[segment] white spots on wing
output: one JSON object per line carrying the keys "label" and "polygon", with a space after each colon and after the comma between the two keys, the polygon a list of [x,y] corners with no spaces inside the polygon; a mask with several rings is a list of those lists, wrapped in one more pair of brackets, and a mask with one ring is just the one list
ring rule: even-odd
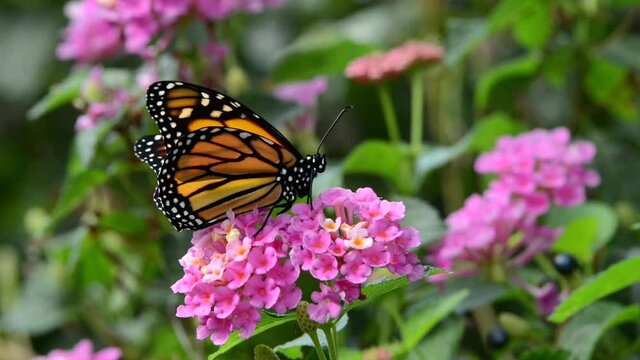
{"label": "white spots on wing", "polygon": [[166,93],[165,92],[164,90],[160,90],[158,93],[158,95],[162,96]]}
{"label": "white spots on wing", "polygon": [[162,105],[162,101],[158,101],[156,104],[157,106],[161,106]]}
{"label": "white spots on wing", "polygon": [[171,89],[175,87],[176,83],[169,83],[166,85],[166,89]]}
{"label": "white spots on wing", "polygon": [[268,139],[261,137],[262,140],[266,143],[270,145],[274,145],[274,142]]}
{"label": "white spots on wing", "polygon": [[218,94],[217,93],[216,98],[220,100],[224,99],[225,96],[221,94]]}
{"label": "white spots on wing", "polygon": [[210,113],[211,118],[212,117],[215,118],[219,118],[222,114],[222,112],[218,110],[215,110]]}
{"label": "white spots on wing", "polygon": [[240,106],[240,104],[236,101],[232,101],[230,102],[234,107],[239,108]]}
{"label": "white spots on wing", "polygon": [[241,132],[239,135],[240,138],[245,139],[251,136],[251,134],[247,132]]}
{"label": "white spots on wing", "polygon": [[211,101],[207,98],[202,98],[201,101],[201,105],[204,106],[208,106],[210,102]]}
{"label": "white spots on wing", "polygon": [[230,106],[225,104],[222,108],[222,111],[227,112],[229,112],[233,110]]}
{"label": "white spots on wing", "polygon": [[201,92],[201,96],[206,99],[209,99],[209,94],[205,92]]}

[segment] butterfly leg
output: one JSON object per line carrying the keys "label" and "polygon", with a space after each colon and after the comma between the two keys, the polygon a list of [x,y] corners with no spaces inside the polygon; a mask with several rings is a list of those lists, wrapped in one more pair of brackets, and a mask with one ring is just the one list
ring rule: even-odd
{"label": "butterfly leg", "polygon": [[292,207],[293,203],[294,202],[287,202],[287,203],[280,205],[277,206],[283,208],[278,212],[277,216],[278,215],[282,214],[288,211]]}
{"label": "butterfly leg", "polygon": [[279,215],[287,211],[291,208],[292,204],[293,203],[287,203],[285,204],[276,204],[272,206],[269,210],[269,211],[265,217],[260,228],[253,236],[255,238],[262,231],[265,226],[266,223],[271,216],[273,212],[276,208],[283,208],[276,214]]}
{"label": "butterfly leg", "polygon": [[313,177],[314,178],[313,170],[312,169],[309,173],[309,180],[310,178],[309,185],[309,190],[308,192],[306,201],[307,205],[310,205],[311,209],[312,210],[313,210],[312,197]]}
{"label": "butterfly leg", "polygon": [[263,230],[266,224],[266,223],[270,217],[277,205],[273,205],[269,210],[269,211],[265,217],[260,227],[256,233],[254,233],[253,238],[257,237],[259,233]]}

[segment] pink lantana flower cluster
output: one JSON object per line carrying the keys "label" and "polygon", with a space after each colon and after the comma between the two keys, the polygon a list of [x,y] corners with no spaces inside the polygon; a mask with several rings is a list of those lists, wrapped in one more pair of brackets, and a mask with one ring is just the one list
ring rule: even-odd
{"label": "pink lantana flower cluster", "polygon": [[256,237],[257,224],[264,221],[265,211],[256,211],[235,216],[230,212],[224,222],[196,232],[192,240],[193,245],[180,261],[185,275],[171,287],[174,292],[185,294],[184,304],[177,308],[177,317],[198,317],[200,325],[197,330],[198,339],[210,338],[215,344],[224,344],[233,331],[238,331],[239,336],[246,338],[251,335],[262,316],[260,310],[266,309],[278,313],[284,313],[298,305],[303,294],[296,282],[303,270],[319,281],[319,290],[311,294],[312,303],[308,307],[310,319],[323,323],[339,317],[345,305],[362,297],[361,287],[369,278],[374,268],[385,268],[395,274],[406,275],[411,281],[423,277],[424,270],[416,255],[409,251],[420,244],[419,235],[414,228],[400,226],[405,210],[403,203],[382,200],[368,187],[355,192],[337,187],[322,194],[311,205],[301,204],[292,207],[293,216],[285,214],[269,219]]}
{"label": "pink lantana flower cluster", "polygon": [[591,163],[596,153],[596,148],[591,142],[579,140],[571,143],[571,134],[567,128],[562,127],[551,130],[539,129],[513,137],[507,136],[498,139],[495,150],[481,155],[475,163],[475,170],[481,174],[498,174],[498,179],[491,184],[490,191],[508,196],[514,196],[524,200],[529,214],[536,216],[546,213],[552,204],[560,206],[573,206],[584,202],[586,198],[586,187],[596,187],[600,181],[598,173],[583,166]]}
{"label": "pink lantana flower cluster", "polygon": [[[552,130],[536,130],[514,137],[506,136],[499,139],[495,150],[481,155],[476,161],[475,168],[481,174],[494,173],[498,175],[483,194],[475,194],[468,198],[462,208],[447,217],[448,230],[440,243],[432,249],[432,260],[436,266],[449,270],[455,270],[457,276],[469,276],[488,269],[489,265],[499,262],[508,267],[521,266],[529,262],[535,255],[548,249],[560,234],[562,230],[545,227],[538,224],[538,219],[550,209],[551,205],[564,206],[574,206],[586,201],[585,188],[595,186],[600,182],[596,171],[585,168],[594,158],[596,150],[591,142],[583,141],[570,142],[570,134],[565,127]],[[431,280],[439,280],[445,276],[434,276]]]}
{"label": "pink lantana flower cluster", "polygon": [[313,203],[313,207],[303,204],[294,206],[292,210],[294,214],[288,231],[292,262],[321,282],[320,289],[311,294],[312,303],[308,307],[310,318],[320,323],[339,317],[345,303],[350,304],[361,297],[361,285],[367,281],[375,268],[385,268],[395,274],[407,275],[410,281],[420,279],[425,272],[417,257],[410,250],[420,245],[419,233],[411,227],[401,227],[400,222],[404,219],[405,207],[401,202],[391,202],[381,199],[369,188],[362,188],[354,192],[340,188],[334,188],[320,195]]}
{"label": "pink lantana flower cluster", "polygon": [[197,339],[209,338],[217,345],[224,344],[233,331],[238,331],[241,337],[250,337],[261,318],[260,309],[270,309],[278,313],[283,313],[297,306],[301,298],[302,293],[295,283],[299,276],[300,270],[288,258],[289,245],[284,241],[285,227],[289,216],[284,215],[270,221],[257,237],[252,237],[257,230],[256,225],[264,220],[265,212],[256,211],[236,217],[229,211],[227,220],[219,224],[196,232],[192,240],[193,245],[180,261],[185,273],[183,277],[171,287],[174,292],[185,294],[185,304],[178,307],[177,317],[198,317],[200,324],[197,330]]}
{"label": "pink lantana flower cluster", "polygon": [[94,352],[93,345],[90,340],[84,339],[77,343],[72,349],[68,350],[57,349],[52,351],[45,356],[38,356],[33,358],[32,360],[117,360],[121,358],[122,352],[119,348],[113,347],[106,348],[99,351]]}
{"label": "pink lantana flower cluster", "polygon": [[162,47],[169,43],[176,24],[180,19],[192,15],[205,20],[217,20],[226,18],[236,12],[260,12],[266,8],[281,5],[285,0],[225,0],[221,1],[199,0],[79,0],[68,2],[64,11],[71,22],[64,32],[64,41],[58,48],[58,56],[62,59],[71,59],[83,63],[97,62],[116,55],[123,51],[149,59],[157,52],[151,45],[155,38],[161,40],[156,44]]}
{"label": "pink lantana flower cluster", "polygon": [[346,77],[360,83],[374,83],[397,77],[415,66],[433,63],[440,61],[444,56],[444,49],[437,45],[422,42],[410,41],[385,53],[367,55],[354,60],[347,67],[345,71]]}

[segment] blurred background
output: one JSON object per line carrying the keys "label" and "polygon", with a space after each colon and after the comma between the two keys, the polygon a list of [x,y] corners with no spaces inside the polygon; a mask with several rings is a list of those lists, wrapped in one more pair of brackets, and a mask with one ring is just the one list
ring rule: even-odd
{"label": "blurred background", "polygon": [[[344,1],[301,0],[228,19],[218,38],[231,46],[231,54],[212,83],[225,89],[280,126],[302,147],[312,147],[341,108],[351,103],[355,108],[326,141],[325,150],[332,164],[345,165],[357,144],[367,139],[387,139],[374,86],[349,81],[343,74],[345,65],[354,58],[375,50],[383,51],[413,38],[444,46],[445,55],[441,62],[427,69],[425,77],[425,143],[445,155],[426,171],[413,188],[399,188],[390,178],[356,169],[337,167],[318,180],[320,189],[338,184],[353,188],[367,184],[383,195],[411,195],[427,201],[435,212],[437,226],[442,229],[442,218],[462,205],[465,198],[488,182],[471,171],[474,156],[491,148],[496,137],[538,127],[567,126],[575,136],[595,142],[599,152],[594,166],[600,173],[603,183],[589,195],[608,205],[619,226],[615,240],[594,258],[594,270],[639,251],[637,225],[640,200],[640,2],[633,0],[533,0],[519,1],[453,0]],[[0,359],[26,359],[58,347],[69,348],[83,337],[92,338],[97,347],[120,346],[127,358],[173,359],[204,358],[216,348],[211,343],[194,341],[194,323],[175,318],[175,307],[182,300],[168,289],[181,275],[177,261],[189,246],[189,234],[173,232],[149,201],[153,186],[152,173],[134,158],[127,141],[156,131],[138,98],[138,113],[117,120],[109,134],[126,129],[126,136],[119,140],[100,133],[81,134],[75,127],[83,105],[77,101],[78,90],[33,106],[82,65],[55,57],[68,19],[64,14],[65,0],[5,0],[0,5],[0,196]],[[303,110],[270,95],[276,85],[297,80],[307,80],[319,75],[327,77],[327,88],[312,112],[318,123],[309,132],[291,130],[290,124]],[[406,77],[389,81],[403,139],[409,139],[410,83]],[[103,61],[105,67],[125,69],[142,66],[139,57],[127,55]],[[361,334],[349,336],[348,341],[363,348],[374,345],[382,336],[371,330],[361,329]],[[282,328],[257,338],[255,344],[275,338],[290,339],[292,328]],[[200,36],[200,28],[181,27],[183,43]],[[89,157],[84,166],[104,173],[75,171],[82,156]],[[472,132],[477,136],[461,150],[454,146]],[[362,309],[358,319],[371,314]],[[474,358],[489,356],[481,351]]]}

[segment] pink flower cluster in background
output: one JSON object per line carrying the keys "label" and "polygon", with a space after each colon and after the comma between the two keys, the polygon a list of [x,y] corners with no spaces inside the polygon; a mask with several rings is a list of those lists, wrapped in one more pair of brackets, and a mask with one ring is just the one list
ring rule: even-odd
{"label": "pink flower cluster in background", "polygon": [[258,12],[267,8],[281,5],[284,0],[224,0],[220,1],[200,0],[81,0],[69,2],[64,11],[71,22],[64,32],[64,41],[58,48],[58,56],[62,59],[70,59],[83,63],[88,63],[106,59],[125,51],[131,54],[135,54],[147,59],[155,54],[151,44],[155,38],[161,39],[160,44],[166,45],[172,34],[172,29],[180,18],[191,15],[207,20],[217,20],[226,18],[237,12]]}
{"label": "pink flower cluster in background", "polygon": [[318,97],[326,91],[328,86],[326,78],[321,76],[319,76],[309,80],[286,83],[276,86],[273,92],[276,98],[285,101],[293,102],[302,107],[313,107],[317,105]]}
{"label": "pink flower cluster in background", "polygon": [[593,170],[585,169],[584,166],[591,163],[596,153],[595,145],[587,141],[576,141],[571,144],[571,134],[567,128],[562,127],[551,130],[538,129],[515,137],[507,136],[498,139],[495,150],[481,155],[475,163],[475,170],[481,174],[498,174],[498,179],[491,184],[490,192],[500,193],[504,196],[515,196],[524,200],[527,206],[527,212],[535,216],[546,213],[552,204],[560,206],[572,206],[584,202],[586,198],[586,187],[596,187],[600,181],[599,175]]}
{"label": "pink flower cluster in background", "polygon": [[106,348],[96,352],[93,351],[93,345],[90,340],[84,339],[79,342],[70,350],[55,349],[45,356],[38,356],[33,358],[33,360],[117,360],[121,358],[122,352],[119,348],[113,347]]}
{"label": "pink flower cluster in background", "polygon": [[308,312],[313,320],[324,323],[331,318],[337,318],[345,305],[361,298],[361,287],[369,278],[374,268],[385,268],[395,274],[406,275],[411,281],[423,277],[424,269],[417,256],[409,251],[421,244],[416,229],[400,227],[405,209],[402,203],[382,200],[368,187],[354,192],[336,187],[320,195],[311,206],[304,204],[295,205],[292,210],[293,216],[284,214],[268,220],[263,230],[255,237],[256,225],[264,220],[265,211],[256,211],[235,216],[228,212],[229,219],[222,223],[194,233],[193,245],[180,261],[185,275],[171,287],[174,292],[185,294],[185,304],[178,307],[177,317],[198,317],[200,324],[196,333],[199,339],[210,337],[215,344],[223,344],[234,330],[246,338],[252,334],[261,317],[260,310],[266,309],[283,314],[299,304],[302,294],[296,283],[302,270],[319,281],[319,291],[312,292]]}
{"label": "pink flower cluster in background", "polygon": [[421,42],[411,41],[382,54],[375,54],[364,56],[353,61],[348,65],[345,71],[345,76],[350,79],[360,83],[374,83],[397,77],[408,70],[416,66],[438,62],[444,57],[444,49],[437,45]]}
{"label": "pink flower cluster in background", "polygon": [[385,268],[395,274],[406,275],[412,281],[422,278],[424,270],[416,255],[409,251],[420,245],[420,237],[415,229],[408,227],[403,228],[400,224],[405,214],[405,206],[400,202],[381,201],[371,188],[362,188],[354,192],[339,187],[322,193],[313,203],[313,209],[305,204],[296,205],[292,210],[294,215],[289,226],[288,241],[292,247],[291,254],[292,262],[321,282],[319,291],[313,292],[311,298],[314,303],[308,306],[310,318],[320,323],[339,316],[345,303],[351,303],[361,297],[361,286],[370,276],[374,268]]}
{"label": "pink flower cluster in background", "polygon": [[[94,127],[102,121],[112,119],[142,96],[142,92],[136,93],[126,90],[127,87],[108,84],[105,80],[105,71],[100,67],[94,67],[90,70],[89,75],[81,87],[80,102],[83,106],[84,113],[77,118],[75,126],[76,131],[86,130]],[[158,80],[153,72],[146,71],[139,74],[138,79],[145,88],[147,82],[152,82]]]}
{"label": "pink flower cluster in background", "polygon": [[[596,150],[593,144],[587,141],[571,141],[569,132],[565,127],[552,130],[536,130],[513,137],[507,136],[498,139],[495,150],[481,155],[476,161],[475,168],[481,174],[498,174],[483,194],[475,194],[468,198],[462,208],[447,217],[448,230],[440,243],[432,249],[432,259],[437,266],[449,270],[455,270],[457,276],[466,276],[479,273],[487,265],[498,260],[508,266],[521,266],[530,261],[535,255],[548,249],[560,234],[561,230],[537,225],[539,217],[547,213],[551,206],[575,206],[585,201],[586,187],[596,186],[599,182],[599,176],[595,171],[585,168],[594,158]],[[433,280],[441,279],[445,276],[435,276]]]}
{"label": "pink flower cluster in background", "polygon": [[302,293],[295,283],[301,271],[288,258],[288,244],[282,239],[288,217],[281,216],[269,222],[266,227],[256,238],[251,237],[257,230],[256,225],[264,220],[265,211],[256,211],[235,217],[231,211],[227,214],[229,218],[220,224],[196,232],[192,241],[193,245],[180,261],[185,273],[184,277],[172,286],[173,292],[186,294],[185,303],[177,308],[177,317],[197,317],[201,323],[196,332],[198,339],[210,338],[217,345],[225,343],[232,331],[239,331],[240,336],[249,337],[253,332],[257,323],[261,318],[260,309],[270,309],[281,314],[296,307],[300,300]]}
{"label": "pink flower cluster in background", "polygon": [[307,131],[313,131],[317,122],[316,109],[318,105],[318,100],[321,95],[326,92],[328,87],[327,78],[319,76],[310,80],[285,83],[277,86],[273,89],[273,95],[277,98],[281,100],[294,103],[304,109],[303,113],[297,116],[291,124],[291,128],[294,132]]}

